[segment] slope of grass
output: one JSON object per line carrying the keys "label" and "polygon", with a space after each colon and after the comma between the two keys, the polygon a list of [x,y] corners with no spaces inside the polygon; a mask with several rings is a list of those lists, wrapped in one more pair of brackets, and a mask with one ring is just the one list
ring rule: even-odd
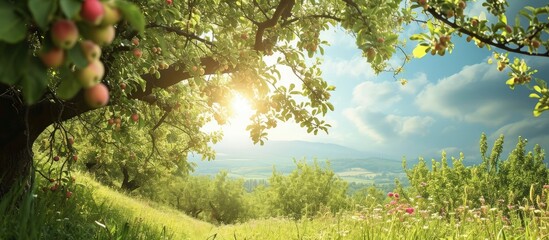
{"label": "slope of grass", "polygon": [[102,185],[85,175],[81,175],[80,178],[93,188],[93,197],[96,202],[105,202],[110,209],[115,211],[127,221],[135,220],[154,229],[165,229],[166,232],[171,235],[172,239],[189,239],[201,238],[209,233],[214,226],[212,224],[195,219],[188,216],[181,212],[168,207],[159,205],[149,201],[136,199],[111,189]]}
{"label": "slope of grass", "polygon": [[549,239],[549,212],[545,209],[536,209],[527,206],[519,207],[512,211],[505,211],[487,206],[477,209],[464,208],[461,212],[449,213],[443,217],[436,211],[427,209],[417,210],[410,204],[396,204],[378,205],[349,212],[333,215],[328,213],[311,219],[294,220],[285,218],[259,219],[237,224],[217,226],[187,216],[179,211],[148,201],[133,198],[101,185],[85,174],[76,174],[79,184],[70,186],[75,192],[68,200],[62,191],[38,191],[34,197],[34,210],[25,210],[26,200],[19,207],[19,213],[8,210],[11,203],[4,201],[0,202],[0,239],[37,239],[39,235],[41,239],[274,239]]}

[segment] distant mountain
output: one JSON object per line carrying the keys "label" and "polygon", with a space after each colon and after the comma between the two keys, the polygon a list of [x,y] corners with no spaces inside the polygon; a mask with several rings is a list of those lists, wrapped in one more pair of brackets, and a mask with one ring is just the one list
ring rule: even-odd
{"label": "distant mountain", "polygon": [[267,141],[263,146],[247,144],[249,145],[223,144],[215,146],[216,151],[221,158],[225,158],[225,156],[238,156],[239,158],[268,159],[277,160],[281,159],[294,158],[298,159],[303,158],[333,159],[338,158],[362,158],[371,155],[371,154],[335,144],[301,141]]}
{"label": "distant mountain", "polygon": [[214,146],[217,154],[215,161],[201,161],[199,156],[195,156],[191,161],[197,163],[196,174],[215,174],[221,170],[226,170],[233,175],[249,178],[264,178],[271,175],[274,166],[278,172],[287,173],[291,171],[295,168],[294,159],[298,160],[305,159],[312,161],[315,159],[322,163],[329,159],[332,168],[336,173],[341,172],[346,172],[359,170],[365,172],[376,173],[391,172],[402,172],[401,161],[399,160],[383,158],[374,154],[365,152],[335,144],[303,141],[267,141],[264,146],[236,144],[222,144]]}

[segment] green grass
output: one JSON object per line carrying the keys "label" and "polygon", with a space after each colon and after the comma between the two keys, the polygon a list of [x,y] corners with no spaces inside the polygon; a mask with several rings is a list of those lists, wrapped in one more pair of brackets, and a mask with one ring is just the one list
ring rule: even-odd
{"label": "green grass", "polygon": [[311,219],[294,220],[285,218],[258,219],[236,224],[216,226],[209,223],[191,218],[180,212],[153,202],[133,198],[113,190],[98,183],[85,174],[77,174],[77,183],[69,186],[75,192],[70,199],[65,199],[63,191],[37,191],[35,196],[31,196],[18,205],[18,210],[9,210],[12,202],[4,201],[0,202],[0,239],[37,239],[37,235],[44,239],[549,239],[549,212],[541,209],[520,208],[507,214],[502,210],[486,206],[479,209],[464,209],[443,217],[433,210],[415,210],[413,214],[405,213],[405,207],[414,207],[408,204],[378,205],[365,208],[356,207],[354,211],[337,214],[324,214]]}

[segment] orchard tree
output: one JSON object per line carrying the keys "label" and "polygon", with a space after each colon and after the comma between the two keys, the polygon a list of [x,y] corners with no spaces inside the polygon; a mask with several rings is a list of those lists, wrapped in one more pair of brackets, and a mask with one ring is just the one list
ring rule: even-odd
{"label": "orchard tree", "polygon": [[[453,49],[451,35],[467,35],[480,46],[490,46],[506,51],[496,56],[499,65],[511,70],[510,86],[529,83],[534,73],[522,60],[508,60],[507,52],[547,57],[548,40],[543,38],[548,26],[545,19],[547,8],[525,8],[514,25],[508,23],[505,14],[507,1],[486,1],[484,8],[499,19],[494,23],[480,16],[463,16],[464,10],[470,1],[440,0],[401,1],[351,0],[302,1],[288,0],[267,1],[263,0],[191,0],[187,1],[173,0],[134,1],[114,0],[23,0],[3,0],[0,4],[0,112],[0,196],[20,180],[27,182],[32,175],[33,157],[32,146],[41,133],[49,127],[46,147],[52,165],[61,168],[78,162],[78,141],[65,125],[70,121],[105,118],[76,131],[97,132],[108,127],[123,128],[128,122],[146,119],[149,130],[149,144],[153,150],[163,135],[155,132],[165,124],[188,136],[202,136],[201,126],[212,119],[222,124],[230,113],[231,97],[237,93],[249,99],[254,105],[255,113],[250,119],[249,132],[253,143],[263,143],[267,136],[267,130],[276,126],[278,122],[293,121],[315,134],[331,127],[321,119],[333,106],[329,103],[330,91],[336,89],[321,78],[320,60],[307,60],[323,53],[323,45],[328,44],[320,38],[320,31],[339,26],[356,38],[356,44],[376,72],[388,71],[401,72],[403,68],[386,63],[403,44],[399,37],[404,24],[422,20],[421,16],[427,16],[427,33],[413,36],[421,44],[412,54],[418,58],[428,52],[442,54]],[[547,109],[547,87],[539,80],[531,96],[541,99],[533,112],[537,115]],[[204,149],[213,138],[186,139],[195,146],[187,148],[188,152]],[[296,76],[297,82],[281,78],[280,70],[289,70]],[[414,9],[424,9],[417,15],[413,14]],[[403,63],[411,59],[406,54]]]}
{"label": "orchard tree", "polygon": [[[306,55],[310,57],[323,52],[320,31],[339,24],[356,36],[359,47],[370,54],[367,59],[380,71],[385,68],[385,61],[391,57],[398,43],[397,34],[402,22],[409,18],[408,13],[398,8],[399,1],[388,1],[381,5],[375,2],[333,1],[198,1],[99,1],[95,0],[13,1],[0,2],[0,47],[3,53],[0,62],[0,192],[6,192],[19,180],[28,181],[33,163],[32,145],[43,131],[50,126],[47,148],[52,162],[60,167],[78,163],[78,141],[65,125],[72,119],[88,121],[94,116],[103,116],[103,120],[83,132],[92,133],[105,127],[111,118],[116,129],[137,114],[141,119],[155,119],[147,115],[145,104],[163,113],[150,130],[150,146],[161,140],[154,137],[155,127],[165,124],[172,124],[181,132],[194,136],[201,134],[201,125],[213,118],[222,125],[230,113],[231,96],[237,92],[254,103],[256,113],[251,117],[248,129],[254,143],[264,143],[268,129],[275,127],[279,121],[288,121],[292,119],[310,132],[327,131],[329,125],[320,118],[334,108],[328,101],[333,88],[320,77],[319,62],[306,63]],[[280,68],[290,69],[299,80],[293,83],[280,77]],[[192,143],[204,146],[211,140],[206,138]],[[172,114],[180,121],[167,123],[167,116]],[[272,56],[269,62],[265,56]]]}

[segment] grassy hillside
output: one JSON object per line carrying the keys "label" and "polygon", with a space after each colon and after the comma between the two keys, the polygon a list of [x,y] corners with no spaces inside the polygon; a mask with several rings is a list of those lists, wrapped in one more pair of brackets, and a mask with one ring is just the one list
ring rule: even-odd
{"label": "grassy hillside", "polygon": [[[31,218],[24,221],[18,218],[11,220],[0,214],[1,230],[0,239],[37,239],[33,237],[25,237],[27,230],[22,222],[27,222],[39,226],[42,239],[544,239],[549,237],[549,218],[546,209],[533,209],[527,206],[518,211],[508,212],[495,208],[465,209],[461,212],[452,213],[443,217],[435,210],[415,210],[413,205],[406,203],[392,202],[385,205],[376,205],[362,208],[358,207],[351,211],[334,215],[329,213],[319,215],[315,217],[298,220],[279,218],[258,219],[236,224],[218,226],[189,217],[178,211],[149,201],[139,200],[105,187],[86,175],[77,174],[79,185],[70,199],[57,200],[53,197],[56,193],[49,190],[40,193],[36,196],[36,212],[32,213]],[[16,228],[15,235],[2,235]],[[0,211],[4,204],[0,203]]]}
{"label": "grassy hillside", "polygon": [[93,197],[96,202],[104,202],[110,210],[115,211],[123,217],[126,222],[138,221],[146,225],[152,229],[166,229],[169,235],[173,234],[173,239],[183,239],[192,237],[193,239],[197,237],[204,238],[214,227],[212,224],[194,219],[176,210],[149,201],[139,200],[113,190],[98,183],[86,175],[80,175],[80,179],[93,189]]}
{"label": "grassy hillside", "polygon": [[526,211],[505,216],[504,212],[495,208],[489,209],[470,209],[460,213],[451,214],[449,218],[444,218],[437,213],[425,210],[408,213],[410,205],[389,204],[385,206],[378,205],[365,208],[358,208],[353,211],[334,215],[326,214],[311,219],[293,220],[285,218],[274,218],[253,220],[243,223],[218,226],[191,218],[179,212],[169,208],[152,204],[149,202],[136,200],[100,185],[87,178],[85,179],[95,188],[94,197],[97,201],[103,201],[108,202],[113,211],[123,212],[127,221],[138,218],[142,219],[143,223],[154,229],[166,228],[167,232],[173,234],[170,239],[326,239],[439,239],[443,238],[460,239],[513,239],[517,237],[527,239],[542,239],[549,236],[549,220],[544,210]]}

